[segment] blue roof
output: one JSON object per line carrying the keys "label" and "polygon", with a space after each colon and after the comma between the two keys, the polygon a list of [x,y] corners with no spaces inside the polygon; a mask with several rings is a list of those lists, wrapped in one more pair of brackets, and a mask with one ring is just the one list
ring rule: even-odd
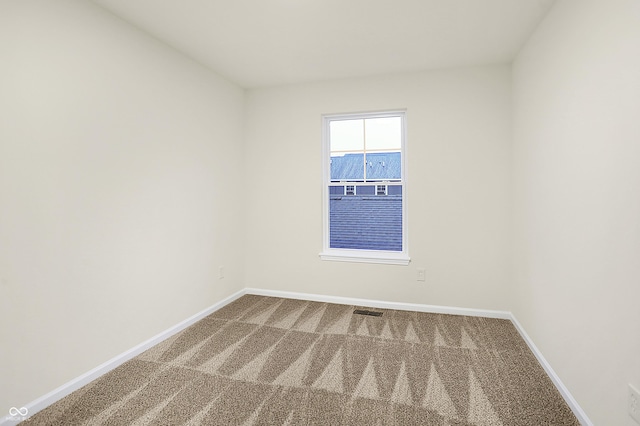
{"label": "blue roof", "polygon": [[[401,152],[395,152],[377,153],[369,153],[366,155],[367,167],[367,180],[382,180],[401,179]],[[346,154],[342,156],[331,156],[331,180],[364,180],[364,154],[358,153],[356,154]]]}
{"label": "blue roof", "polygon": [[340,248],[374,250],[402,251],[402,196],[354,196],[330,196],[330,212],[329,222],[330,248]]}

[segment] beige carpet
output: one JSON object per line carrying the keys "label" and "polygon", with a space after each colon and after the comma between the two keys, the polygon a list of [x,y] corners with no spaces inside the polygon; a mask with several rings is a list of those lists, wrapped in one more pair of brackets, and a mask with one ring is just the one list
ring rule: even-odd
{"label": "beige carpet", "polygon": [[506,320],[374,309],[384,313],[380,317],[356,315],[353,306],[246,295],[33,416],[26,424],[198,425],[580,425],[512,324]]}

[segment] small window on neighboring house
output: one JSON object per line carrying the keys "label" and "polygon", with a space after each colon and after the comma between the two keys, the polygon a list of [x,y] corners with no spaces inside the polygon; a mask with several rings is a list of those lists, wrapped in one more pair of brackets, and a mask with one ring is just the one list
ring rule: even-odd
{"label": "small window on neighboring house", "polygon": [[[405,141],[406,115],[404,111],[389,111],[377,113],[327,115],[323,117],[323,201],[324,239],[321,259],[400,264],[408,264],[406,205],[406,172]],[[344,197],[337,196],[344,187]]]}

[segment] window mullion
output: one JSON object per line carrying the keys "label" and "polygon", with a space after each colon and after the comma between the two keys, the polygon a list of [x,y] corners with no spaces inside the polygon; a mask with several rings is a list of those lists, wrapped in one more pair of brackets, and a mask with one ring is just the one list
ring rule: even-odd
{"label": "window mullion", "polygon": [[366,120],[364,119],[362,120],[363,130],[363,162],[364,172],[363,174],[364,182],[367,182],[367,158],[366,137]]}

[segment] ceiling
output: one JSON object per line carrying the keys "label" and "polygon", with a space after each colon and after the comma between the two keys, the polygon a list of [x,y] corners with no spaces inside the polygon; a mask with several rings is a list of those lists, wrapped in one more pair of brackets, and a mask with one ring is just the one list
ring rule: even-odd
{"label": "ceiling", "polygon": [[510,62],[556,0],[148,0],[91,0],[113,13],[245,88],[253,88],[352,77],[357,77],[441,68]]}

